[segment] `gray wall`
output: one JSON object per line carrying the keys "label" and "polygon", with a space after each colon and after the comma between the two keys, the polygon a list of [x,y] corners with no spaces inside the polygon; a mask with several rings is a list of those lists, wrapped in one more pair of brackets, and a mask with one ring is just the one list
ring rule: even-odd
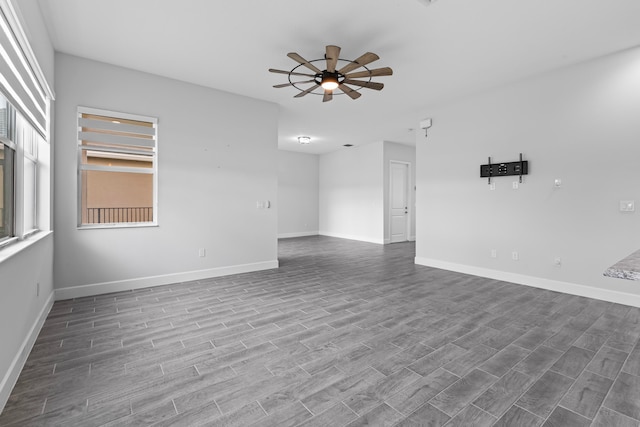
{"label": "gray wall", "polygon": [[[59,298],[193,279],[277,266],[277,144],[277,108],[274,104],[63,54],[56,54],[56,90],[59,95],[56,109],[55,196],[55,226],[56,230],[54,276]],[[86,106],[158,118],[158,185],[159,227],[77,230],[76,108]],[[272,209],[256,209],[257,201],[271,201]],[[206,257],[198,257],[199,248],[206,248]]]}
{"label": "gray wall", "polygon": [[376,142],[356,147],[347,148],[320,156],[320,213],[319,218],[320,234],[330,236],[371,242],[380,244],[384,242],[384,215],[383,192],[384,179],[383,162],[383,142]]}
{"label": "gray wall", "polygon": [[[424,117],[434,118],[428,138],[417,136],[417,262],[424,264],[615,300],[640,305],[640,283],[603,277],[603,270],[640,247],[640,213],[619,213],[619,201],[628,199],[640,204],[640,49],[634,49],[544,75],[528,81],[479,95],[465,101],[424,112]],[[530,173],[516,191],[511,187],[515,177],[495,178],[496,189],[491,192],[486,179],[479,178],[479,166],[486,163],[489,155],[495,162],[516,161],[520,152],[530,163]],[[513,250],[519,252],[520,260],[511,260]],[[562,179],[562,188],[554,188],[555,179]],[[555,257],[561,257],[562,266],[554,266]],[[497,249],[497,258],[490,258],[491,249]]]}
{"label": "gray wall", "polygon": [[319,156],[317,155],[285,151],[278,151],[278,236],[284,238],[318,234],[319,224],[318,218],[319,208]]}

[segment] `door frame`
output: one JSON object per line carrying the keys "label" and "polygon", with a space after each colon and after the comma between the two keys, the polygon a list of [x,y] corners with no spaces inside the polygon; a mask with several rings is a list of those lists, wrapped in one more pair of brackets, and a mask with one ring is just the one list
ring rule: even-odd
{"label": "door frame", "polygon": [[411,191],[412,181],[412,163],[407,161],[399,160],[389,160],[389,169],[387,187],[388,185],[388,194],[386,210],[388,218],[388,228],[387,232],[388,238],[388,243],[391,243],[392,194],[391,175],[391,164],[400,164],[407,167],[406,185],[407,209],[406,234],[406,241],[412,241],[411,230],[412,214],[413,192]]}

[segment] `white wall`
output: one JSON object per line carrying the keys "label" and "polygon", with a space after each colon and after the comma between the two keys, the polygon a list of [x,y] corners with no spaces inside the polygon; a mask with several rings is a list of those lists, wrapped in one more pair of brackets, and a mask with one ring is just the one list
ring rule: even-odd
{"label": "white wall", "polygon": [[383,141],[356,147],[347,148],[320,156],[320,211],[319,220],[320,234],[330,236],[371,242],[380,244],[384,242],[384,221],[383,186],[384,182],[383,163]]}
{"label": "white wall", "polygon": [[312,235],[317,235],[319,228],[319,159],[318,155],[285,151],[280,150],[278,154],[278,237],[282,238]]}
{"label": "white wall", "polygon": [[[44,321],[53,303],[53,235],[48,233],[34,243],[27,246],[7,259],[0,261],[0,339],[2,343],[0,347],[0,411],[4,406],[16,381]],[[40,295],[36,294],[38,283],[40,287]]]}
{"label": "white wall", "polygon": [[[56,229],[54,275],[58,298],[90,294],[276,267],[277,263],[277,187],[277,105],[266,102],[63,54],[56,54],[56,90],[58,97],[56,114],[55,191],[55,225]],[[80,105],[159,118],[158,131],[158,211],[159,227],[77,230],[76,109]],[[272,201],[272,209],[256,209],[256,201]],[[199,248],[206,248],[206,257],[198,257]]]}
{"label": "white wall", "polygon": [[[435,266],[633,304],[640,305],[640,283],[603,277],[604,270],[640,247],[640,213],[619,213],[619,201],[630,199],[640,203],[640,49],[635,49],[538,77],[532,80],[481,95],[457,104],[425,112],[424,117],[434,118],[428,139],[417,138],[417,263]],[[512,190],[513,177],[495,178],[496,190],[490,191],[486,179],[479,178],[479,166],[486,163],[489,155],[495,162],[516,161],[520,152],[530,163],[530,173],[517,190]],[[520,261],[511,260],[512,251],[519,251]],[[562,180],[562,188],[553,188],[556,177]],[[554,266],[554,257],[562,258],[562,267]],[[498,258],[490,258],[490,249],[497,249]]]}
{"label": "white wall", "polygon": [[55,53],[37,0],[15,0],[11,1],[23,23],[23,29],[28,39],[32,49],[38,60],[39,65],[46,79],[52,88],[54,80],[54,57]]}
{"label": "white wall", "polygon": [[[41,233],[25,241],[0,250],[0,343],[0,412],[4,406],[40,329],[41,323],[47,315],[53,300],[53,235]],[[21,10],[16,10],[21,19],[25,32],[50,85],[53,86],[53,49],[45,29],[36,0],[22,0],[19,5]],[[38,282],[40,286],[40,294],[35,293]],[[43,194],[40,200],[45,201],[49,198]],[[48,186],[48,182],[40,181],[41,185]]]}
{"label": "white wall", "polygon": [[389,170],[391,161],[399,161],[409,164],[409,209],[410,231],[408,236],[409,240],[415,240],[416,226],[415,192],[416,152],[415,146],[412,146],[384,141],[384,183],[383,187],[384,195],[384,238],[386,244],[391,241],[390,229],[390,207],[389,203],[390,191],[390,179]]}

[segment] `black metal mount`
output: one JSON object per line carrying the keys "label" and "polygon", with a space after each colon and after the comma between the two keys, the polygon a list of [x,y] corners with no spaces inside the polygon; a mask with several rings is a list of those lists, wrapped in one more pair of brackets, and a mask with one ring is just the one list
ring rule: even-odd
{"label": "black metal mount", "polygon": [[492,163],[491,157],[488,157],[488,164],[482,165],[480,167],[480,178],[488,178],[488,184],[491,184],[491,178],[501,176],[519,176],[519,182],[522,183],[522,176],[528,174],[528,161],[524,161],[523,157],[521,152],[519,161],[503,163]]}

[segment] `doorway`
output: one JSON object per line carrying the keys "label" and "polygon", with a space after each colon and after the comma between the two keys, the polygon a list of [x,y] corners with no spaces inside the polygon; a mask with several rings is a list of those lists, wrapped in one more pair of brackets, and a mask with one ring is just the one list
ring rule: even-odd
{"label": "doorway", "polygon": [[410,164],[405,162],[395,161],[391,161],[389,171],[389,181],[390,227],[390,242],[392,243],[409,241],[410,233],[410,211],[409,188]]}

